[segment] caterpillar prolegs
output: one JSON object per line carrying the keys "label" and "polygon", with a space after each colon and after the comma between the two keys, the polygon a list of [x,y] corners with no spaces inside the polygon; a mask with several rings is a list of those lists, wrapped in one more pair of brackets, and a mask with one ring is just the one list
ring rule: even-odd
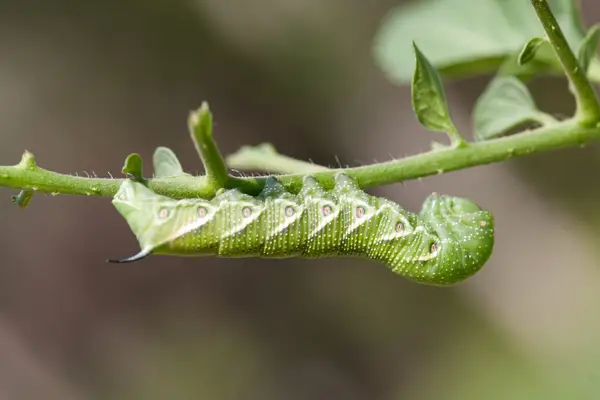
{"label": "caterpillar prolegs", "polygon": [[302,190],[296,195],[290,193],[273,177],[268,178],[262,192],[254,197],[234,189],[221,191],[212,200],[194,199],[177,200],[157,194],[140,183],[126,179],[113,199],[113,204],[126,221],[138,240],[141,250],[136,256],[112,262],[132,262],[151,254],[199,256],[284,258],[289,257],[309,258],[355,256],[379,261],[396,273],[417,282],[435,285],[447,285],[459,282],[479,271],[492,253],[494,238],[494,223],[492,214],[467,199],[434,194],[427,198],[418,214],[409,212],[391,201],[365,194],[351,177],[339,172],[335,177],[335,187],[328,192],[311,176],[304,177]]}

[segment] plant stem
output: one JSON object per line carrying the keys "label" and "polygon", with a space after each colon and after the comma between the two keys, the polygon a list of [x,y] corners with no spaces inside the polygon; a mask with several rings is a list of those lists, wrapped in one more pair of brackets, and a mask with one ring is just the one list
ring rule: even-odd
{"label": "plant stem", "polygon": [[551,115],[544,112],[538,111],[540,112],[535,113],[535,117],[540,124],[548,126],[551,125],[558,123],[558,120]]}
{"label": "plant stem", "polygon": [[461,135],[458,130],[452,122],[450,128],[447,132],[447,134],[450,140],[450,146],[454,148],[461,148],[469,146],[469,143],[466,141],[464,139]]}
{"label": "plant stem", "polygon": [[[342,171],[357,179],[360,187],[365,188],[389,184],[506,160],[512,158],[563,148],[583,145],[589,142],[600,139],[600,128],[582,127],[575,118],[552,125],[513,135],[456,148],[449,147],[387,162],[352,168],[326,170],[313,173],[314,177],[327,188],[333,188],[333,177],[336,172]],[[105,196],[114,196],[123,180],[119,179],[83,178],[53,172],[39,168],[35,163],[32,155],[26,152],[21,163],[15,166],[0,166],[0,185],[19,189],[58,194]],[[157,178],[148,180],[148,187],[158,193],[174,198],[213,197],[218,189],[205,177],[180,176],[172,178]],[[258,194],[264,185],[266,177],[246,177],[242,178],[229,176],[225,184],[227,188],[239,188],[248,194]],[[280,182],[291,192],[296,193],[301,189],[304,172],[290,175],[278,175]],[[263,156],[264,165],[272,165],[272,161]],[[261,168],[253,161],[252,168]]]}
{"label": "plant stem", "polygon": [[228,179],[228,172],[224,161],[212,135],[212,116],[207,102],[203,102],[200,109],[191,113],[189,119],[189,128],[192,139],[206,171],[206,177],[208,181],[216,190],[224,187]]}
{"label": "plant stem", "polygon": [[[334,170],[312,174],[318,181],[329,189],[333,187],[333,176],[337,171],[342,171],[355,178],[361,188],[375,187],[404,181],[502,161],[512,158],[535,154],[556,149],[574,146],[582,146],[591,141],[600,139],[600,129],[589,127],[581,127],[575,119],[571,119],[550,126],[544,127],[510,136],[482,142],[473,143],[466,147],[453,148],[448,147],[392,161],[353,168]],[[302,183],[302,174],[280,176],[279,180],[291,193],[300,190]]]}
{"label": "plant stem", "polygon": [[555,52],[567,76],[575,91],[577,107],[575,117],[582,125],[593,126],[600,122],[600,108],[595,92],[586,76],[586,72],[581,68],[562,31],[548,4],[547,0],[531,0],[533,6]]}
{"label": "plant stem", "polygon": [[302,173],[307,174],[329,170],[329,168],[323,166],[300,160],[279,154],[271,144],[264,143],[254,147],[250,146],[245,146],[241,148],[236,152],[226,157],[226,162],[229,167],[235,169],[264,171],[277,174]]}

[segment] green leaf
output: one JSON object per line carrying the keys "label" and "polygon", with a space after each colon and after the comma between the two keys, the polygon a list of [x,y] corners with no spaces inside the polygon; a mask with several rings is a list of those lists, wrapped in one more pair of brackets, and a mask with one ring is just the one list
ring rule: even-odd
{"label": "green leaf", "polygon": [[136,181],[142,181],[142,160],[139,154],[135,153],[131,153],[126,159],[122,171],[124,174],[132,176]]}
{"label": "green leaf", "polygon": [[544,125],[557,122],[553,117],[540,111],[537,107],[527,87],[517,78],[510,76],[495,76],[477,102],[474,111],[474,126],[476,139],[480,141],[489,139],[503,135],[509,131],[527,123],[535,122]]}
{"label": "green leaf", "polygon": [[153,156],[154,176],[157,178],[161,178],[179,176],[190,175],[183,171],[183,169],[177,157],[173,151],[166,147],[158,147],[155,151]]}
{"label": "green leaf", "polygon": [[13,203],[16,203],[19,207],[24,208],[26,208],[30,202],[33,197],[34,193],[33,191],[27,190],[21,190],[18,195],[12,197]]}
{"label": "green leaf", "polygon": [[538,37],[534,37],[528,41],[519,54],[518,59],[518,64],[523,65],[530,61],[534,58],[539,47],[544,44],[549,44],[548,39]]}
{"label": "green leaf", "polygon": [[580,44],[578,52],[578,60],[581,67],[587,73],[590,63],[597,53],[596,52],[600,35],[600,24],[597,24],[590,28],[585,37]]}
{"label": "green leaf", "polygon": [[414,42],[413,44],[416,60],[416,66],[412,84],[412,106],[419,122],[426,128],[433,131],[444,132],[449,132],[455,129],[450,116],[446,101],[444,88],[441,82],[440,76]]}
{"label": "green leaf", "polygon": [[531,79],[542,74],[554,74],[555,72],[551,66],[543,61],[543,54],[547,51],[553,51],[552,46],[540,46],[536,52],[535,57],[522,65],[519,64],[519,58],[520,54],[515,54],[507,56],[503,61],[496,72],[496,75],[507,75],[516,77],[522,81],[526,82]]}
{"label": "green leaf", "polygon": [[[518,55],[526,42],[533,37],[545,37],[544,31],[529,0],[419,0],[393,8],[383,21],[374,41],[374,57],[386,75],[395,83],[406,84],[410,81],[414,68],[411,64],[411,44],[414,40],[428,56],[432,65],[445,77],[462,77],[473,74],[495,72],[507,56]],[[552,9],[572,49],[576,51],[584,35],[575,0],[549,0]],[[562,74],[561,66],[550,46],[542,46],[536,54],[536,60],[541,60],[540,73]],[[594,59],[588,72],[592,80],[600,81],[600,64]]]}

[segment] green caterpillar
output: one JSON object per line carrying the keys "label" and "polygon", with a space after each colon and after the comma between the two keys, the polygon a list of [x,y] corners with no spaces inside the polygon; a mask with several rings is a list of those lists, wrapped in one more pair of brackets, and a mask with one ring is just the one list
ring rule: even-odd
{"label": "green caterpillar", "polygon": [[290,193],[273,177],[268,178],[263,191],[255,197],[243,193],[236,189],[220,191],[212,200],[194,199],[177,200],[156,194],[140,183],[128,180],[123,183],[113,200],[113,204],[126,221],[140,243],[141,251],[135,256],[109,262],[129,262],[138,260],[152,254],[199,256],[287,258],[292,257],[312,258],[354,256],[380,261],[396,273],[417,282],[435,285],[450,285],[463,280],[479,271],[491,255],[494,241],[494,223],[492,214],[467,199],[433,194],[426,199],[419,214],[410,213],[391,201],[366,194],[349,175],[338,173],[335,177],[335,187],[328,193],[313,177],[305,176],[301,190],[296,196]]}

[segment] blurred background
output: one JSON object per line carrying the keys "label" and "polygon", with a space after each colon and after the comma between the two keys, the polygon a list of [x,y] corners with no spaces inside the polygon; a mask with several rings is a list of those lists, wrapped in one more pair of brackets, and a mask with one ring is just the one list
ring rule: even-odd
{"label": "blurred background", "polygon": [[[494,256],[479,274],[454,288],[431,288],[404,280],[377,263],[361,260],[288,260],[151,258],[131,265],[107,265],[104,260],[137,252],[137,242],[107,198],[37,195],[25,211],[10,203],[14,190],[0,189],[0,399],[482,399],[600,399],[600,250],[600,185],[595,181],[600,167],[600,146],[579,149],[569,149],[369,190],[417,212],[424,198],[433,191],[471,198],[496,216],[497,234]],[[268,140],[282,153],[327,165],[361,165],[428,151],[431,141],[445,138],[421,129],[410,109],[410,88],[391,85],[373,62],[371,44],[382,17],[400,0],[251,0],[1,1],[0,11],[0,164],[17,164],[24,149],[32,151],[41,167],[67,173],[119,176],[124,158],[135,151],[145,158],[147,175],[154,148],[163,145],[175,150],[187,171],[202,174],[202,167],[186,130],[187,113],[207,99],[215,117],[215,134],[224,154]],[[456,125],[470,138],[470,111],[490,77],[445,82]],[[564,79],[536,79],[532,89],[542,109],[566,116],[574,106]],[[600,3],[582,1],[586,24],[600,20]]]}

